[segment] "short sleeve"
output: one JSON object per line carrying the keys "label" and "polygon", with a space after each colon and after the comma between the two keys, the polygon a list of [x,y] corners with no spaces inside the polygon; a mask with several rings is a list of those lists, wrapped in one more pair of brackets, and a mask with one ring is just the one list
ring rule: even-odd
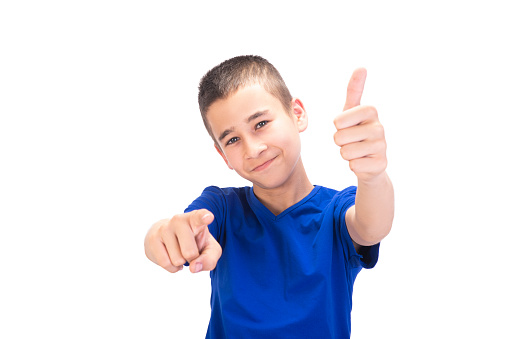
{"label": "short sleeve", "polygon": [[339,236],[343,245],[345,255],[351,268],[373,268],[376,264],[378,260],[379,250],[380,243],[370,246],[362,246],[357,254],[347,228],[345,217],[347,210],[355,204],[356,192],[356,186],[351,186],[338,193],[337,194],[335,202],[335,210],[334,215],[335,225],[338,229]]}
{"label": "short sleeve", "polygon": [[185,213],[200,209],[206,209],[211,212],[214,216],[214,220],[208,227],[210,232],[220,244],[220,240],[224,216],[225,206],[226,202],[222,190],[218,187],[214,186],[210,186],[205,188],[201,195],[196,199],[185,209]]}

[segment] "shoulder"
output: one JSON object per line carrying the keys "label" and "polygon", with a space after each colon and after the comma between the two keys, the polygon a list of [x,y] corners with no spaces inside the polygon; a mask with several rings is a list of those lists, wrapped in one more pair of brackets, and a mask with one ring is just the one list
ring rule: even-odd
{"label": "shoulder", "polygon": [[250,187],[225,187],[221,188],[216,186],[207,186],[203,191],[201,195],[222,197],[227,199],[231,199],[244,197],[249,194]]}
{"label": "shoulder", "polygon": [[[316,185],[313,193],[299,203],[299,204],[303,205],[296,210],[301,214],[323,213],[332,216],[333,219],[337,219],[344,215],[347,209],[355,204],[356,188],[355,186],[348,187],[342,190],[338,190],[322,186]],[[294,206],[298,208],[298,205]]]}
{"label": "shoulder", "polygon": [[222,188],[215,186],[207,186],[203,191],[200,196],[195,199],[193,203],[189,207],[193,206],[195,208],[203,208],[203,205],[213,205],[223,208],[232,203],[239,200],[244,200],[249,191],[250,187],[228,187]]}
{"label": "shoulder", "polygon": [[321,187],[317,195],[322,205],[325,204],[327,209],[333,214],[333,220],[340,225],[345,222],[346,213],[351,207],[355,205],[356,195],[356,186],[350,186],[341,190],[337,190],[325,187]]}
{"label": "shoulder", "polygon": [[350,186],[342,190],[338,190],[326,187],[320,186],[315,186],[320,188],[316,195],[319,199],[328,199],[334,202],[335,205],[338,205],[349,202],[354,199],[356,195],[356,191],[357,187],[355,186]]}

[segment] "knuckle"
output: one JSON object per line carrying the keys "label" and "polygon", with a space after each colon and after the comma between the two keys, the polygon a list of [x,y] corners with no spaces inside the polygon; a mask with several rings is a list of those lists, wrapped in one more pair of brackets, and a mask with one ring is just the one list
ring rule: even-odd
{"label": "knuckle", "polygon": [[374,126],[376,134],[378,137],[383,138],[385,134],[383,125],[381,123],[377,122]]}
{"label": "knuckle", "polygon": [[182,258],[180,258],[172,260],[172,262],[173,266],[177,267],[183,265],[187,262],[186,260]]}
{"label": "knuckle", "polygon": [[202,210],[195,210],[191,211],[182,215],[182,219],[181,220],[182,224],[184,224],[190,226],[194,225],[199,218],[200,212]]}
{"label": "knuckle", "polygon": [[157,239],[161,231],[161,229],[164,223],[164,219],[159,221],[158,221],[152,225],[146,235],[145,240],[145,245],[151,243],[156,239]]}
{"label": "knuckle", "polygon": [[169,254],[170,262],[169,260],[166,264],[177,267],[182,265],[186,263],[186,260],[181,256],[179,252],[173,251]]}
{"label": "knuckle", "polygon": [[170,271],[175,268],[172,264],[170,260],[158,260],[157,264],[163,268],[169,271]]}
{"label": "knuckle", "polygon": [[183,217],[181,214],[177,214],[175,215],[169,219],[167,224],[169,225],[173,225],[178,223],[182,221]]}
{"label": "knuckle", "polygon": [[182,256],[189,262],[193,260],[199,256],[199,255],[198,251],[194,250],[184,250],[186,251],[182,251]]}
{"label": "knuckle", "polygon": [[170,221],[173,219],[171,218],[165,218],[167,219],[162,219],[157,222],[156,222],[154,226],[155,226],[159,228],[163,227],[170,223]]}
{"label": "knuckle", "polygon": [[340,152],[341,156],[345,159],[347,160],[349,157],[349,153],[346,147],[341,147]]}
{"label": "knuckle", "polygon": [[173,233],[182,225],[183,217],[181,214],[178,214],[169,219],[163,227],[163,231],[166,233]]}
{"label": "knuckle", "polygon": [[349,163],[350,170],[356,173],[357,172],[355,163],[357,162],[351,161]]}
{"label": "knuckle", "polygon": [[337,131],[334,135],[334,142],[339,146],[340,146],[342,141],[341,138],[340,134]]}
{"label": "knuckle", "polygon": [[333,121],[334,125],[337,130],[340,130],[344,128],[344,117],[342,115],[338,115]]}
{"label": "knuckle", "polygon": [[150,261],[155,262],[154,256],[152,254],[149,246],[146,242],[145,244],[145,255]]}
{"label": "knuckle", "polygon": [[179,271],[179,268],[172,265],[167,265],[169,266],[162,266],[163,268],[171,273],[175,273]]}
{"label": "knuckle", "polygon": [[376,117],[376,118],[378,117],[378,113],[377,109],[373,106],[365,106],[371,116],[372,117]]}
{"label": "knuckle", "polygon": [[165,219],[161,220],[155,224],[157,228],[157,233],[160,234],[166,233],[171,227],[172,222],[173,218],[167,218],[169,219]]}
{"label": "knuckle", "polygon": [[385,154],[386,148],[386,142],[384,140],[380,139],[381,140],[376,141],[374,145],[374,147],[377,152],[377,153],[384,154]]}
{"label": "knuckle", "polygon": [[370,110],[376,114],[377,114],[377,110],[375,106],[370,105],[368,106]]}

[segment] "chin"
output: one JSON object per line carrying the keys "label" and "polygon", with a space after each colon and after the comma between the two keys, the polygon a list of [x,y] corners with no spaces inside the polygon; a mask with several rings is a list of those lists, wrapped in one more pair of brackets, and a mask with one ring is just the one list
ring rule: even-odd
{"label": "chin", "polygon": [[252,175],[252,173],[244,172],[237,172],[240,176],[252,183],[253,185],[258,187],[262,189],[276,189],[281,187],[288,183],[292,178],[294,168],[292,169],[285,168],[284,170],[281,168],[272,168],[261,174],[256,175]]}
{"label": "chin", "polygon": [[275,189],[280,187],[287,183],[287,180],[272,178],[267,178],[267,180],[256,181],[250,180],[249,180],[253,185],[266,190]]}

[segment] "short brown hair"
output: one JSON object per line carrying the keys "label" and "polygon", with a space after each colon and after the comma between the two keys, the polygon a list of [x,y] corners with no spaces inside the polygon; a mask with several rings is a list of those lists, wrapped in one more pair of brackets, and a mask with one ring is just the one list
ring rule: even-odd
{"label": "short brown hair", "polygon": [[271,94],[279,100],[287,112],[291,112],[291,107],[292,97],[285,83],[280,74],[274,66],[265,59],[259,56],[249,55],[244,56],[238,56],[225,61],[208,71],[202,78],[199,85],[198,103],[203,121],[206,128],[213,140],[217,143],[213,135],[208,121],[206,115],[210,107],[215,101],[226,98],[241,88],[253,84],[258,83],[263,86],[266,91]]}

